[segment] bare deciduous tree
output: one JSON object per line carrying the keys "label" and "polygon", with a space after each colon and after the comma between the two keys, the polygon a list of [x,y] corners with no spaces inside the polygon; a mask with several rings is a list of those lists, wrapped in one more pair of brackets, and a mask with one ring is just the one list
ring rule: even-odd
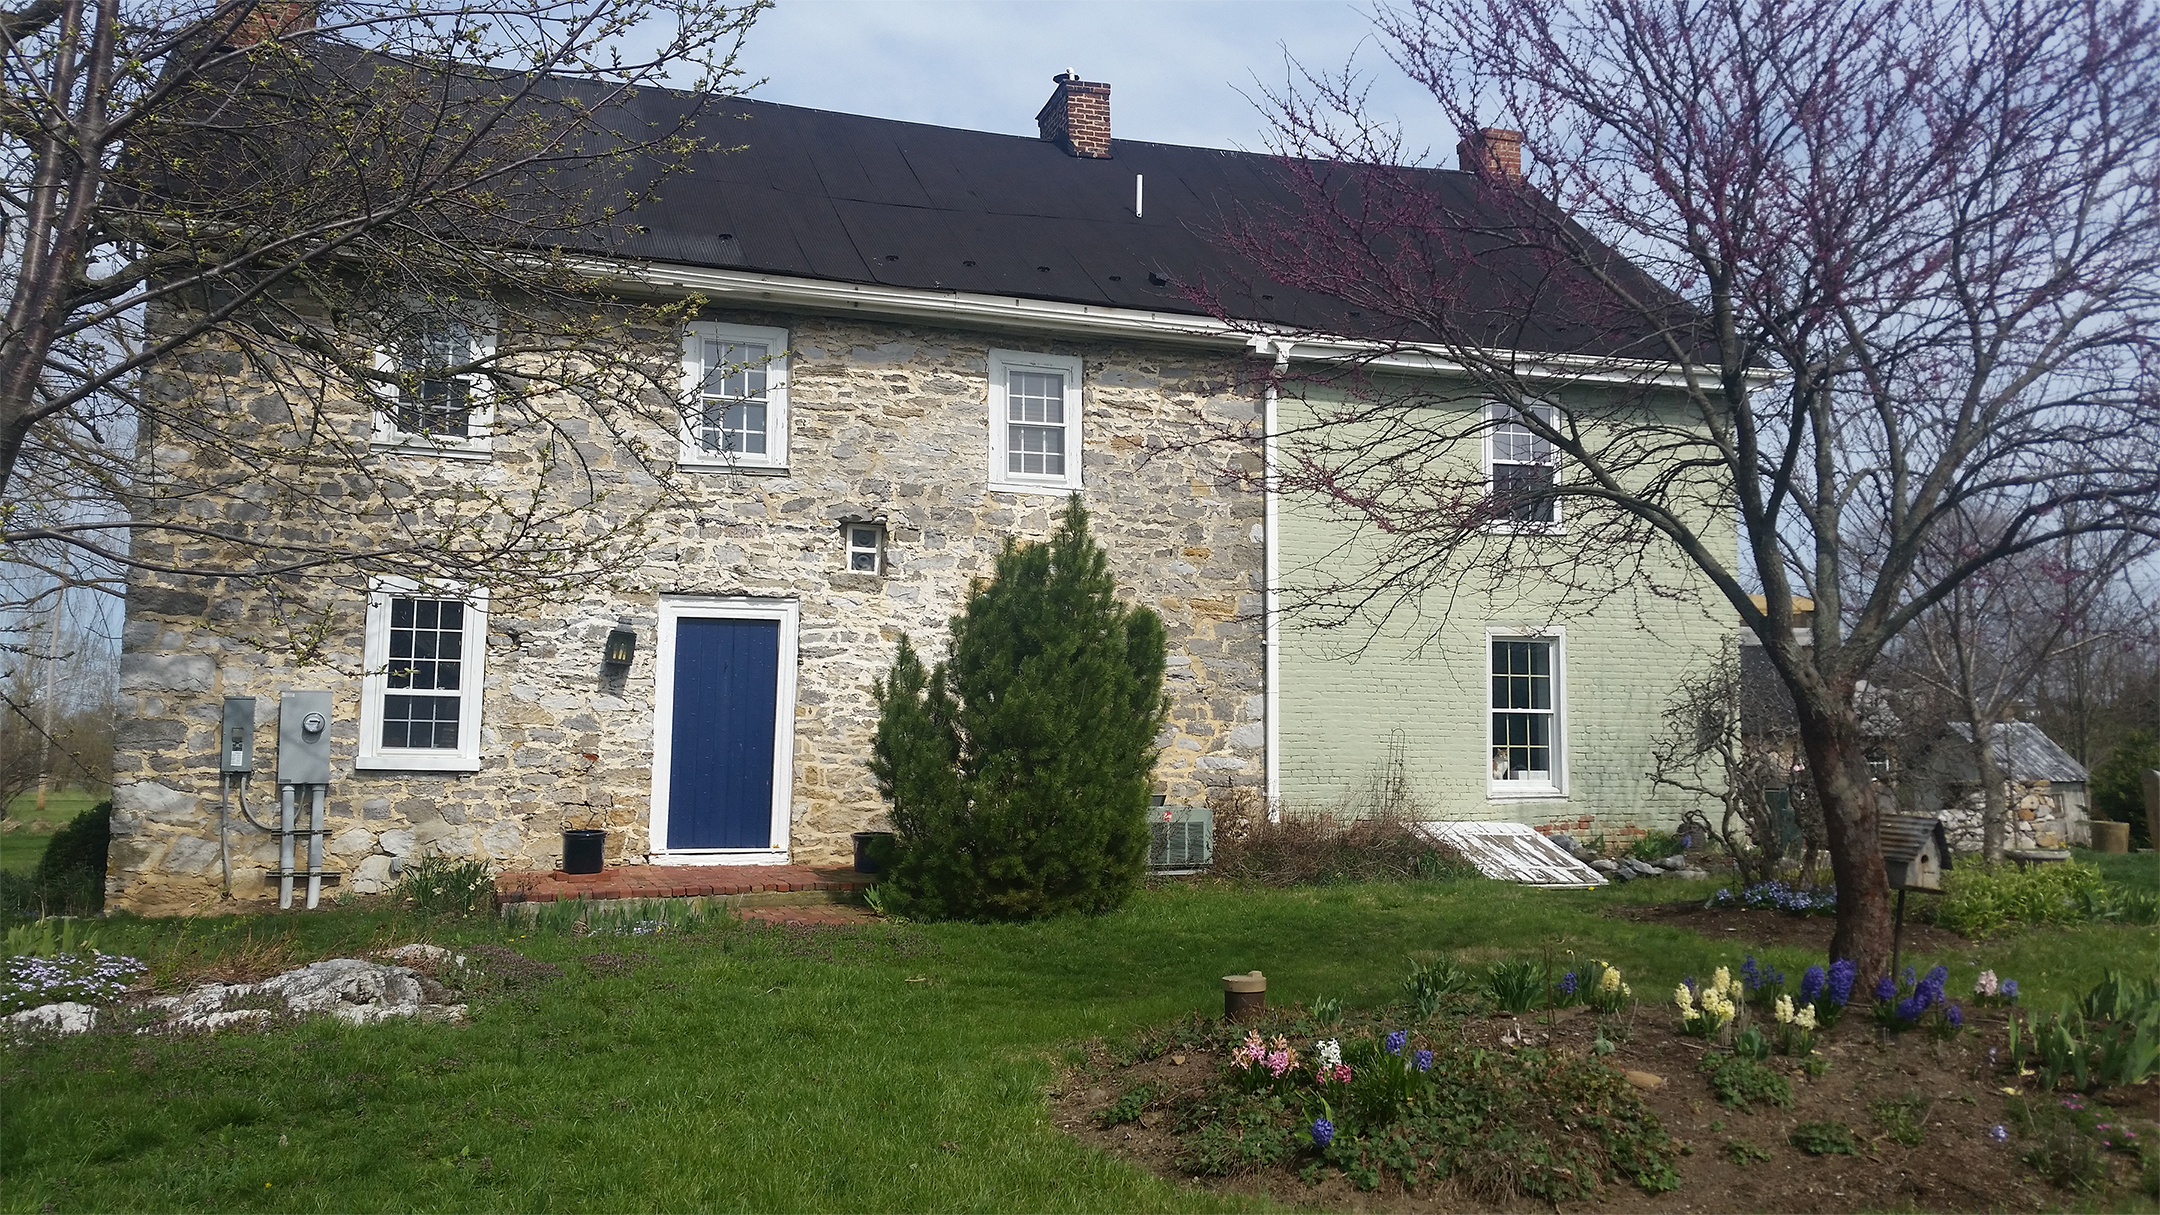
{"label": "bare deciduous tree", "polygon": [[[1282,489],[1328,506],[1360,535],[1334,559],[1335,581],[1306,600],[1320,615],[1409,603],[1468,578],[1529,570],[1586,598],[1674,565],[1755,634],[1793,698],[1840,900],[1831,953],[1878,972],[1890,959],[1889,898],[1854,692],[1889,644],[1992,565],[2084,535],[2153,529],[2160,477],[2160,13],[2134,0],[1785,0],[1411,0],[1378,16],[1395,64],[1425,87],[1458,131],[1520,130],[1530,166],[1523,180],[1506,173],[1505,135],[1467,140],[1462,153],[1479,180],[1418,170],[1426,156],[1366,110],[1357,79],[1307,71],[1273,99],[1291,204],[1244,214],[1227,236],[1275,284],[1332,298],[1375,345],[1328,372],[1328,392],[1308,392],[1309,424],[1280,428]],[[1503,423],[1532,435],[1552,476],[1492,485],[1471,452]],[[1387,374],[1396,356],[1433,357],[1458,369],[1455,387],[1437,391]],[[1956,518],[1986,521],[1940,569],[1921,565],[1940,529]],[[1799,598],[1816,604],[1807,636],[1794,637]]]}
{"label": "bare deciduous tree", "polygon": [[[37,0],[0,15],[0,274],[7,292],[0,362],[0,556],[24,573],[73,567],[109,591],[131,577],[283,579],[391,574],[484,582],[498,600],[557,594],[601,576],[638,535],[639,510],[604,509],[586,463],[602,445],[645,461],[648,433],[674,434],[677,379],[664,336],[679,306],[640,304],[578,260],[635,241],[631,212],[687,153],[725,133],[697,129],[698,106],[639,107],[641,93],[671,80],[706,94],[729,87],[740,40],[763,0],[444,0],[406,4],[274,0]],[[420,448],[464,446],[483,428],[521,458],[461,479],[370,456],[371,407]]]}

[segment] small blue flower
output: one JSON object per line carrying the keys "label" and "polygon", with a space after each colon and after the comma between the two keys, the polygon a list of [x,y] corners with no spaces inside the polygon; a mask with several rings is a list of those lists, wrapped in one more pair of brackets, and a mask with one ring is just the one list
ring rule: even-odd
{"label": "small blue flower", "polygon": [[2013,979],[2003,979],[2000,985],[1999,992],[2000,996],[2005,1002],[2014,1003],[2018,993],[2018,983]]}
{"label": "small blue flower", "polygon": [[1331,1141],[1335,1132],[1335,1127],[1329,1119],[1323,1117],[1315,1120],[1311,1128],[1311,1136],[1316,1147],[1325,1148]]}
{"label": "small blue flower", "polygon": [[1572,997],[1577,991],[1579,983],[1577,973],[1571,970],[1563,974],[1558,986],[1560,991],[1563,995]]}
{"label": "small blue flower", "polygon": [[2008,1135],[2006,1127],[2002,1124],[1996,1124],[1989,1129],[1988,1134],[1995,1143],[2001,1143],[2007,1141]]}
{"label": "small blue flower", "polygon": [[1874,997],[1879,1001],[1887,1001],[1895,999],[1897,994],[1897,986],[1889,975],[1885,975],[1880,978],[1874,989]]}
{"label": "small blue flower", "polygon": [[1950,1004],[1944,1014],[1945,1021],[1952,1029],[1962,1028],[1962,1015],[1961,1008],[1955,1004]]}
{"label": "small blue flower", "polygon": [[1420,1072],[1428,1071],[1431,1067],[1433,1062],[1433,1052],[1428,1049],[1421,1049],[1413,1053],[1413,1067]]}
{"label": "small blue flower", "polygon": [[1406,1031],[1397,1030],[1390,1033],[1385,1040],[1385,1051],[1391,1055],[1399,1055],[1403,1049],[1407,1039]]}

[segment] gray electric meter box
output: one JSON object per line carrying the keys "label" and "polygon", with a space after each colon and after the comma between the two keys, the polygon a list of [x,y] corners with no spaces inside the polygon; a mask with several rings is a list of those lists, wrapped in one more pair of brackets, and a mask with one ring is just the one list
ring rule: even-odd
{"label": "gray electric meter box", "polygon": [[255,740],[256,700],[252,697],[225,697],[220,737],[220,771],[227,773],[248,773],[253,771],[252,754]]}
{"label": "gray electric meter box", "polygon": [[283,784],[328,785],[330,776],[330,750],[329,727],[332,709],[332,693],[325,691],[288,691],[281,694],[279,713],[278,781]]}

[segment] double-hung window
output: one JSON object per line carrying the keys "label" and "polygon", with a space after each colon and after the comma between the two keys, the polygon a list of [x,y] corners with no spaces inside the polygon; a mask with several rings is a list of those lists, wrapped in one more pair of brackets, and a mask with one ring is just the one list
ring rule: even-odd
{"label": "double-hung window", "polygon": [[1064,493],[1081,489],[1081,361],[1076,357],[991,350],[989,356],[990,382],[990,454],[989,485],[991,489],[1021,492]]}
{"label": "double-hung window", "polygon": [[469,588],[425,587],[406,579],[384,579],[370,596],[366,622],[360,744],[357,768],[470,772],[478,768],[481,695],[486,636],[486,594]]}
{"label": "double-hung window", "polygon": [[[1559,502],[1553,495],[1558,459],[1553,445],[1524,422],[1523,412],[1502,403],[1486,404],[1486,458],[1487,488],[1494,527],[1501,530],[1540,531],[1556,529],[1561,521]],[[1557,410],[1550,406],[1528,406],[1527,410],[1549,429],[1557,424]]]}
{"label": "double-hung window", "polygon": [[495,410],[481,371],[495,356],[495,335],[490,323],[476,315],[424,310],[407,313],[390,324],[384,344],[376,353],[376,367],[391,382],[378,385],[373,441],[376,448],[422,451],[442,455],[485,459],[490,453]]}
{"label": "double-hung window", "polygon": [[1526,636],[1495,633],[1488,635],[1489,667],[1490,771],[1488,789],[1495,796],[1550,796],[1563,792],[1562,768],[1564,679],[1562,638],[1556,634]]}
{"label": "double-hung window", "polygon": [[687,390],[679,463],[687,467],[717,469],[786,469],[788,461],[788,393],[787,330],[698,322],[687,326],[683,356]]}

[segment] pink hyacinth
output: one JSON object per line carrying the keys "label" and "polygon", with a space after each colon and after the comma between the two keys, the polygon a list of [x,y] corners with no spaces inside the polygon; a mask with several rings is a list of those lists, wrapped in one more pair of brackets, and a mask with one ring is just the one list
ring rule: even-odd
{"label": "pink hyacinth", "polygon": [[1290,1059],[1288,1051],[1275,1051],[1267,1054],[1265,1058],[1265,1064],[1272,1076],[1281,1077],[1288,1069],[1290,1065]]}

